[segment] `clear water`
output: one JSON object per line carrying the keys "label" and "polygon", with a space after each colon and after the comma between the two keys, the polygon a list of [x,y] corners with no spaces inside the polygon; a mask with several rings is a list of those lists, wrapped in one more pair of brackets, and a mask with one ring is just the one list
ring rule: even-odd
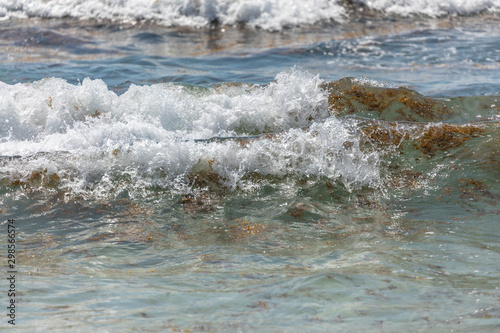
{"label": "clear water", "polygon": [[[499,240],[500,158],[500,32],[499,3],[492,1],[430,3],[393,1],[310,2],[293,7],[289,1],[234,1],[121,3],[92,1],[73,7],[61,1],[0,3],[0,208],[5,236],[8,219],[17,219],[17,329],[23,331],[113,331],[304,332],[497,331],[500,326],[500,253]],[[7,266],[2,264],[2,276],[7,276]],[[7,305],[6,291],[0,299]],[[2,327],[10,328],[4,316]],[[6,250],[6,236],[0,246]]]}

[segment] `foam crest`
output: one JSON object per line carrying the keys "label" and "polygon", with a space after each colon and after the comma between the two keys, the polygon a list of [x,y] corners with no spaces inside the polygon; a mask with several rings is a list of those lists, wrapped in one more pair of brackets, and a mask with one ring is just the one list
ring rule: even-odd
{"label": "foam crest", "polygon": [[[313,121],[328,118],[328,110],[325,93],[320,87],[322,80],[306,72],[294,69],[290,72],[278,74],[275,81],[264,87],[239,86],[228,89],[224,86],[209,88],[183,87],[170,84],[161,84],[150,86],[131,86],[122,96],[110,91],[103,81],[86,79],[80,85],[72,85],[61,79],[46,79],[29,84],[0,85],[0,92],[4,97],[0,103],[0,113],[3,120],[0,125],[2,142],[0,148],[4,155],[24,155],[38,152],[39,146],[44,146],[46,151],[78,149],[72,144],[79,135],[74,131],[80,131],[84,136],[100,127],[109,127],[105,132],[108,141],[119,141],[144,139],[159,140],[172,135],[185,139],[205,139],[216,136],[244,135],[280,131],[293,127],[307,126]],[[32,144],[34,148],[28,151],[20,150],[10,143],[14,140]],[[78,142],[89,142],[85,137]],[[94,143],[99,146],[105,143]]]}

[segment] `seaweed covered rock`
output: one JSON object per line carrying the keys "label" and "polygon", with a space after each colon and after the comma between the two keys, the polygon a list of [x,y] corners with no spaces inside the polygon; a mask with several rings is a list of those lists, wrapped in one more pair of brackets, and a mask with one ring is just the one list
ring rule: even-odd
{"label": "seaweed covered rock", "polygon": [[353,115],[391,121],[439,121],[448,119],[455,111],[443,103],[437,100],[425,97],[415,91],[405,88],[390,88],[367,85],[352,78],[344,78],[337,81],[329,82],[323,84],[323,88],[328,92],[329,113],[338,116]]}

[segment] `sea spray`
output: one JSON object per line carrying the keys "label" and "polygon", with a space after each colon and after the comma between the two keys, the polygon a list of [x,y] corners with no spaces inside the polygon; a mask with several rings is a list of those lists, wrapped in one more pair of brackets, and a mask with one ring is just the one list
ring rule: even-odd
{"label": "sea spray", "polygon": [[[356,131],[349,123],[330,115],[327,102],[327,93],[321,86],[323,80],[297,68],[290,71],[278,74],[275,81],[265,86],[232,86],[229,91],[224,85],[207,88],[186,87],[170,84],[159,84],[151,86],[132,86],[125,92],[119,95],[110,90],[102,81],[86,79],[76,86],[59,79],[46,79],[29,84],[1,85],[7,100],[0,112],[12,115],[9,129],[3,132],[0,147],[3,156],[16,158],[3,160],[1,170],[5,182],[13,184],[29,184],[32,179],[44,178],[37,185],[57,185],[70,192],[88,191],[102,193],[114,193],[118,187],[132,187],[136,190],[153,187],[173,189],[179,181],[193,185],[197,165],[204,161],[209,161],[210,170],[203,171],[215,173],[214,181],[229,189],[243,189],[257,185],[247,180],[252,175],[282,177],[290,175],[339,180],[347,187],[374,186],[379,182],[377,152],[364,153],[360,148]],[[205,141],[214,137],[229,137],[235,140]],[[237,139],[268,133],[268,136],[245,140]]]}

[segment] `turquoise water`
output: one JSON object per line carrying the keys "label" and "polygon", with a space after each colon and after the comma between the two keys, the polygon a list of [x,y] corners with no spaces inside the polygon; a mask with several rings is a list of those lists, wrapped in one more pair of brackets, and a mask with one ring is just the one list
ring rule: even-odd
{"label": "turquoise water", "polygon": [[[239,1],[223,1],[172,8],[165,1],[149,13],[133,5],[108,6],[98,1],[71,10],[35,2],[19,7],[0,6],[0,211],[6,236],[8,219],[16,219],[17,232],[16,329],[23,331],[78,332],[82,331],[299,332],[498,331],[500,324],[499,170],[500,29],[497,2],[460,5],[402,7],[357,1],[346,3],[317,1],[318,11],[288,11],[286,1],[268,1],[261,13]],[[1,275],[7,276],[6,253]],[[0,327],[11,328],[5,316]],[[3,291],[2,305],[10,301]]]}

